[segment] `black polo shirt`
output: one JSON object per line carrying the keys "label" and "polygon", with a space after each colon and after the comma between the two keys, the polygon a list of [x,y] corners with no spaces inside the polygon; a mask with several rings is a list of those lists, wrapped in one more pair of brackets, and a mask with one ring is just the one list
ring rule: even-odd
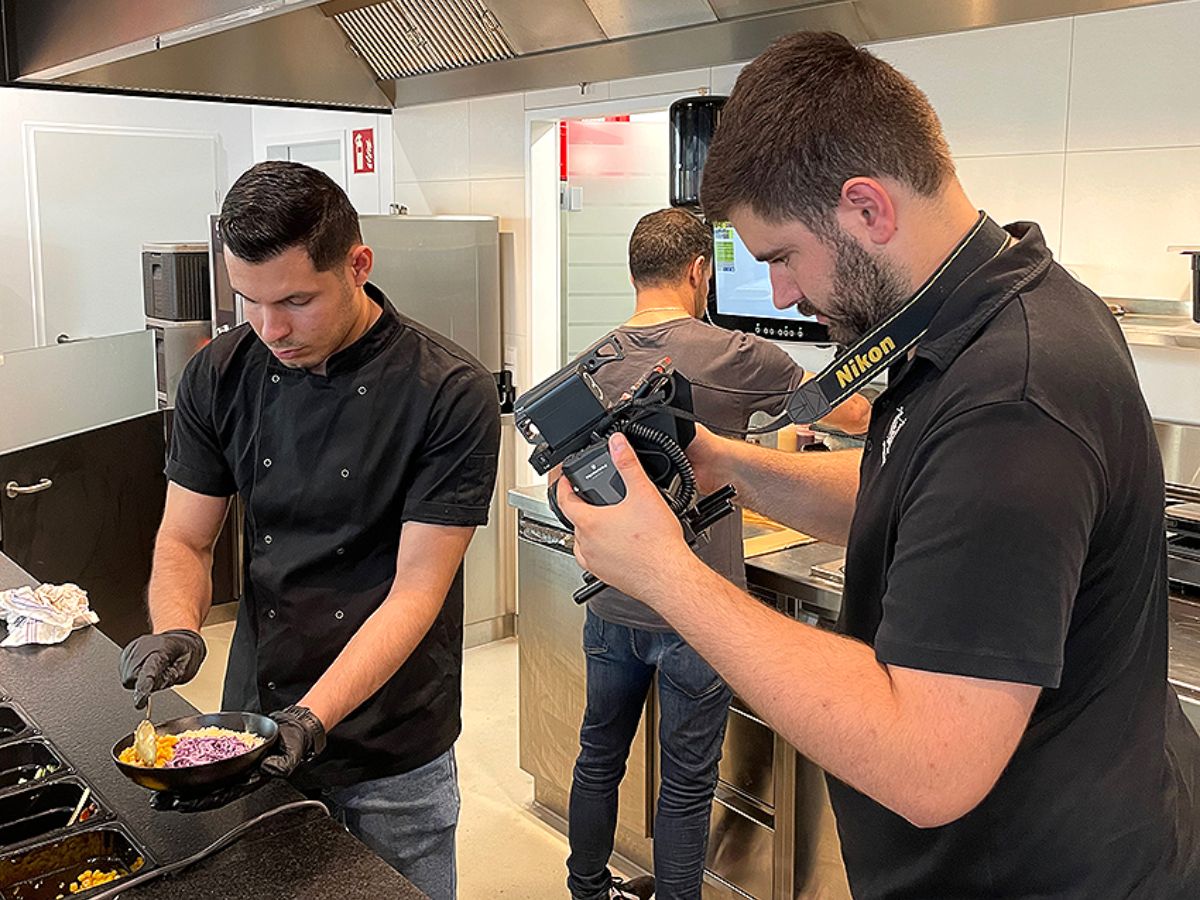
{"label": "black polo shirt", "polygon": [[1167,682],[1167,609],[1161,461],[1126,342],[1105,305],[1052,261],[1037,225],[1017,224],[1007,229],[1017,241],[967,279],[944,303],[912,360],[899,365],[874,407],[848,548],[841,630],[872,645],[881,664],[1035,685],[1043,688],[1026,732],[994,789],[971,813],[944,827],[921,830],[834,778],[829,779],[850,882],[855,898],[1158,898],[1199,896],[1200,743]]}
{"label": "black polo shirt", "polygon": [[[484,526],[494,486],[499,438],[498,400],[493,379],[480,363],[456,345],[398,313],[381,291],[368,283],[367,295],[383,308],[380,318],[362,338],[329,359],[325,376],[281,365],[246,324],[218,337],[189,363],[179,387],[167,476],[191,491],[217,496],[240,494],[245,504],[245,588],[232,643],[223,701],[225,709],[273,711],[298,702],[386,597],[393,582],[402,525],[409,521],[450,526]],[[434,624],[399,671],[377,693],[330,731],[326,753],[295,775],[301,786],[338,786],[415,769],[448,750],[460,732],[463,585],[461,567]]]}

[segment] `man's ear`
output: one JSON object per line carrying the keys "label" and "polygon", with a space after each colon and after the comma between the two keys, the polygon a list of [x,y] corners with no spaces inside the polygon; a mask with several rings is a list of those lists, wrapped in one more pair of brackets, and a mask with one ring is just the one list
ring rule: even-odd
{"label": "man's ear", "polygon": [[689,282],[692,286],[697,287],[708,282],[708,261],[707,257],[700,255],[693,260],[688,271]]}
{"label": "man's ear", "polygon": [[865,177],[856,177],[847,180],[843,185],[837,211],[837,215],[844,229],[865,239],[871,243],[879,245],[887,244],[896,232],[897,224],[897,214],[893,199],[885,185],[876,179]]}
{"label": "man's ear", "polygon": [[349,262],[356,287],[362,287],[368,280],[373,267],[373,252],[370,247],[359,243],[351,249]]}

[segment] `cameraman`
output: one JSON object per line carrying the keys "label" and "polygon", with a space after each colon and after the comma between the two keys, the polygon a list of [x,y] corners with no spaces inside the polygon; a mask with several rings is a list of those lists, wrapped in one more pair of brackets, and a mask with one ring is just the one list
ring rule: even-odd
{"label": "cameraman", "polygon": [[[607,866],[613,848],[619,783],[654,673],[659,672],[661,787],[655,824],[654,861],[659,900],[700,897],[712,800],[731,693],[719,676],[651,608],[616,590],[605,590],[589,603],[583,637],[587,663],[587,703],[569,805],[570,852],[568,885],[574,898],[649,897],[654,881],[645,877],[622,883],[614,881]],[[780,348],[755,336],[727,331],[701,322],[707,303],[713,248],[712,230],[683,209],[662,209],[640,219],[629,242],[629,267],[637,298],[635,313],[615,331],[626,357],[601,367],[593,376],[608,396],[617,397],[666,355],[683,375],[699,383],[692,393],[697,416],[719,430],[744,430],[753,411],[781,412],[785,389],[799,385],[806,375]],[[713,569],[740,586],[745,586],[740,521],[732,516],[715,524],[698,554]],[[867,428],[870,404],[857,395],[838,409],[825,424],[856,435]],[[723,393],[704,386],[730,386],[740,393]]]}
{"label": "cameraman", "polygon": [[856,897],[1194,898],[1200,895],[1200,742],[1165,677],[1168,643],[1161,459],[1124,337],[1102,302],[1053,261],[1036,224],[983,221],[959,184],[939,122],[926,97],[902,74],[837,34],[801,33],[779,40],[741,73],[708,156],[702,192],[707,213],[730,219],[752,252],[775,268],[775,302],[820,312],[841,344],[852,344],[904,307],[915,291],[983,233],[996,243],[942,301],[915,349],[892,367],[887,390],[876,400],[863,453],[780,454],[702,433],[688,450],[705,488],[731,480],[747,505],[848,548],[840,636],[791,620],[760,604],[697,560],[623,438],[611,442],[628,497],[616,506],[590,507],[559,484],[559,504],[576,526],[576,556],[593,574],[653,606],[781,735],[827,771],[850,884]]}

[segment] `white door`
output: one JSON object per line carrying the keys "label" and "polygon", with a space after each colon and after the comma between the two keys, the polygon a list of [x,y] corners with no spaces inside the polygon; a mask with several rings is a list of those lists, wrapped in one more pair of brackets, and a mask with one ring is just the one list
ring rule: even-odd
{"label": "white door", "polygon": [[268,159],[288,160],[302,163],[325,173],[346,192],[348,188],[344,151],[344,143],[340,138],[289,143],[273,144],[268,146],[267,153]]}

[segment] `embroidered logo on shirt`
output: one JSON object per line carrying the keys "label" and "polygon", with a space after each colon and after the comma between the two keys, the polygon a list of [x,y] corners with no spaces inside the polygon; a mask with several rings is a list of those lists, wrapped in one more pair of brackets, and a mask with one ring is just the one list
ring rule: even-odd
{"label": "embroidered logo on shirt", "polygon": [[889,425],[887,433],[882,446],[882,452],[881,467],[886,464],[890,453],[893,442],[900,431],[906,423],[907,420],[905,416],[903,406],[897,408],[896,412]]}

